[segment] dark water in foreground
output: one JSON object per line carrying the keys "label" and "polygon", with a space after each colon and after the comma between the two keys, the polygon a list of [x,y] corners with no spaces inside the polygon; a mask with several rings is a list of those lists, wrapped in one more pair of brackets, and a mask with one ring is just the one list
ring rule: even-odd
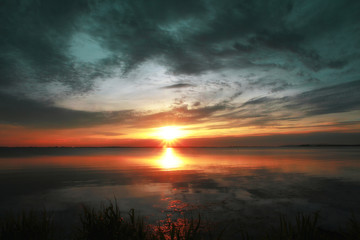
{"label": "dark water in foreground", "polygon": [[294,215],[298,212],[310,213],[320,211],[322,225],[329,228],[334,227],[347,220],[351,214],[360,214],[360,148],[350,147],[348,148],[250,148],[246,149],[226,148],[211,149],[207,148],[166,149],[134,148],[130,149],[98,148],[0,149],[0,215],[10,211],[14,212],[26,209],[46,209],[54,211],[65,219],[79,213],[82,203],[98,207],[100,202],[116,198],[121,209],[127,210],[133,207],[144,216],[148,216],[150,221],[156,221],[167,216],[176,216],[189,213],[200,213],[206,218],[223,224],[238,223],[254,228],[276,221],[280,213]]}

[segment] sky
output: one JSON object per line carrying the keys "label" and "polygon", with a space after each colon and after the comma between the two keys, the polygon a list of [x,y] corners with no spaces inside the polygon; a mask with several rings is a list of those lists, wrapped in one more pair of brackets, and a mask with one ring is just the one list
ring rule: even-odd
{"label": "sky", "polygon": [[0,0],[0,146],[160,146],[159,127],[174,126],[182,133],[176,144],[180,146],[266,146],[296,144],[360,144],[360,0],[184,0],[180,1],[162,0],[136,0],[132,1],[98,0]]}

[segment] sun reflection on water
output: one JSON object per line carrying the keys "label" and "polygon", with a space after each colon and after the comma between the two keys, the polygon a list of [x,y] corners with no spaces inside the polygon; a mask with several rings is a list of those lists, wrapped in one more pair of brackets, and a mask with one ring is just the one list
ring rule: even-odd
{"label": "sun reflection on water", "polygon": [[170,169],[174,169],[179,168],[183,166],[183,162],[179,156],[177,156],[172,148],[166,148],[164,153],[162,157],[161,158],[160,164],[162,168],[169,170]]}

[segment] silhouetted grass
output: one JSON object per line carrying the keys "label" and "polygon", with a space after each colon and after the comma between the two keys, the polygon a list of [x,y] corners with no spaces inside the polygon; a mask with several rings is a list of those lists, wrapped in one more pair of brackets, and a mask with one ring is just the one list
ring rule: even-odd
{"label": "silhouetted grass", "polygon": [[173,221],[169,219],[163,224],[157,226],[154,236],[154,239],[165,240],[165,239],[174,240],[188,240],[215,239],[210,235],[208,231],[201,226],[201,219],[200,214],[196,220],[192,217],[189,219],[183,218],[176,220],[178,221]]}
{"label": "silhouetted grass", "polygon": [[360,240],[360,224],[357,220],[355,216],[356,215],[352,215],[352,216],[349,220],[347,225],[345,231],[343,231],[343,235],[348,239]]}
{"label": "silhouetted grass", "polygon": [[319,212],[312,214],[308,215],[301,213],[298,214],[295,219],[295,223],[292,223],[288,218],[283,215],[280,215],[280,221],[278,227],[273,229],[267,234],[266,239],[271,240],[336,240],[360,240],[360,225],[354,215],[350,218],[345,230],[341,231],[331,231],[320,228],[318,225]]}
{"label": "silhouetted grass", "polygon": [[[74,230],[73,234],[65,239],[84,240],[175,240],[191,240],[222,239],[223,230],[216,228],[214,224],[207,224],[202,221],[200,215],[198,217],[182,218],[175,220],[169,218],[154,225],[146,223],[144,217],[140,217],[135,214],[135,210],[133,209],[123,215],[120,211],[115,198],[114,202],[110,201],[106,204],[102,204],[99,209],[91,208],[87,206],[83,206],[83,210],[80,216],[79,226]],[[249,235],[246,229],[242,229],[241,233],[238,239],[247,240],[256,239],[279,240],[321,240],[325,239],[330,240],[344,239],[349,240],[360,240],[360,225],[355,216],[351,217],[343,230],[335,231],[328,231],[320,228],[318,224],[319,214],[317,213],[307,215],[299,213],[294,219],[290,219],[283,215],[280,216],[278,224],[274,227],[265,226],[260,230],[264,232],[263,236],[255,238]],[[54,226],[51,215],[46,211],[38,212],[31,211],[22,213],[17,216],[12,215],[0,220],[0,240],[45,240],[62,239],[59,234],[59,229],[54,228]],[[227,239],[232,239],[230,234],[226,234]],[[210,233],[218,233],[213,235]]]}
{"label": "silhouetted grass", "polygon": [[113,204],[110,200],[108,205],[104,206],[104,205],[98,210],[83,205],[83,212],[80,217],[81,219],[81,226],[77,231],[75,235],[75,240],[81,240],[116,239],[143,240],[147,239],[152,240],[198,240],[205,239],[202,232],[200,230],[200,215],[198,219],[183,219],[181,223],[169,220],[164,224],[155,226],[153,225],[144,223],[144,218],[136,216],[133,208],[128,213],[126,217],[123,217],[115,200]]}
{"label": "silhouetted grass", "polygon": [[318,231],[318,213],[314,213],[313,215],[297,214],[295,224],[291,223],[284,215],[280,215],[280,220],[278,228],[273,228],[267,235],[267,240],[289,240],[287,239],[296,240],[306,240],[319,239],[320,235]]}
{"label": "silhouetted grass", "polygon": [[44,210],[45,211],[39,212],[30,211],[28,212],[23,212],[17,216],[13,215],[10,215],[4,218],[0,222],[0,240],[15,240],[19,239],[36,240],[48,240],[53,239],[54,229],[52,218],[48,212]]}
{"label": "silhouetted grass", "polygon": [[75,239],[82,240],[111,239],[138,239],[140,240],[145,239],[149,239],[151,236],[151,232],[149,226],[144,224],[143,218],[136,217],[134,209],[131,209],[128,214],[128,219],[122,217],[121,213],[118,206],[116,202],[114,203],[109,200],[109,204],[106,206],[103,205],[99,210],[85,206],[83,206],[83,212],[80,217],[81,222],[81,226],[77,231]]}

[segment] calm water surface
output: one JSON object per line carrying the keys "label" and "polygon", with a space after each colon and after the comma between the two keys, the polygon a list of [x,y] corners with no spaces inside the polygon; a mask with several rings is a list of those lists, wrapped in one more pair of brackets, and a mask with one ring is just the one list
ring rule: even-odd
{"label": "calm water surface", "polygon": [[134,208],[144,215],[155,221],[167,215],[171,216],[188,213],[200,213],[210,220],[221,222],[240,222],[254,227],[263,225],[264,221],[277,221],[280,212],[290,215],[299,212],[309,212],[320,211],[322,224],[326,226],[338,225],[338,221],[345,221],[353,213],[360,214],[360,148],[343,148],[219,148],[215,149],[205,148],[166,149],[134,148],[130,149],[118,148],[88,148],[0,149],[0,214],[21,209],[49,209],[65,215],[78,214],[81,204],[97,206],[108,199],[116,199],[123,210]]}

